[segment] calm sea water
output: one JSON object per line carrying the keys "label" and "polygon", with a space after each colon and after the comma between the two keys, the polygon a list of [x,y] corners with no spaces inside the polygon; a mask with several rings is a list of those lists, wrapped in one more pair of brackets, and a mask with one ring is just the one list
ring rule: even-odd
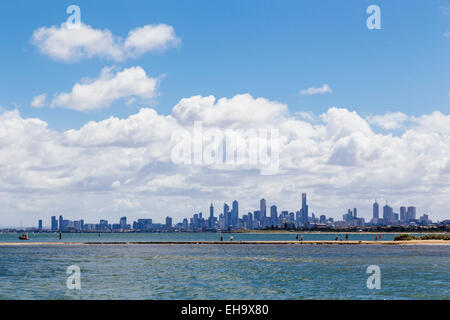
{"label": "calm sea water", "polygon": [[[278,240],[295,241],[297,234],[303,236],[304,241],[325,240],[335,240],[336,237],[345,240],[345,234],[315,233],[226,233],[222,234],[216,233],[101,233],[100,236],[96,233],[63,233],[61,241],[58,233],[33,233],[29,235],[30,240],[27,242],[111,242],[130,241],[130,242],[151,241],[219,241],[221,234],[225,240],[229,240],[232,235],[235,241],[256,240],[271,240],[276,241]],[[375,234],[359,233],[349,234],[349,240],[375,241]],[[0,242],[19,242],[18,238],[21,234],[13,233],[0,234]],[[386,234],[381,234],[381,240],[393,240],[396,234],[388,233]]]}
{"label": "calm sea water", "polygon": [[[128,245],[65,245],[8,246],[0,247],[0,299],[450,299],[450,247],[446,246],[326,245],[182,245],[161,244]],[[66,288],[67,268],[75,264],[81,268],[81,290],[70,290]],[[381,290],[369,290],[365,284],[369,276],[366,272],[368,265],[378,265],[381,270]],[[174,239],[173,237],[197,237],[202,234],[137,234],[133,235],[109,235],[113,237],[143,237],[147,240]],[[294,235],[263,235],[265,239],[290,239]],[[91,235],[74,235],[72,239],[80,240],[77,236],[90,240]],[[328,236],[323,234],[317,235],[303,235],[315,239]],[[217,235],[204,235],[202,239],[216,239]],[[247,239],[250,235],[238,234],[235,238]],[[2,242],[9,239],[7,235],[2,235]],[[64,240],[68,241],[72,235],[64,235]],[[38,235],[43,238],[56,235]],[[262,235],[251,235],[252,239]],[[108,236],[102,235],[102,241]]]}

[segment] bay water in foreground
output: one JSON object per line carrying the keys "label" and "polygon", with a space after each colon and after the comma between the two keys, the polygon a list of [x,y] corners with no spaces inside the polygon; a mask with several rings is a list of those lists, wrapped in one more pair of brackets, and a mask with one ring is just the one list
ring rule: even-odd
{"label": "bay water in foreground", "polygon": [[[221,236],[226,242],[233,236],[234,241],[295,241],[297,235],[302,236],[305,241],[334,240],[337,238],[345,241],[345,233],[297,233],[293,232],[285,233],[194,233],[196,232],[188,233],[158,233],[153,233],[63,233],[61,241],[59,238],[59,233],[33,233],[29,234],[30,242],[148,242],[155,241],[162,242],[185,241],[219,241]],[[389,241],[393,240],[396,234],[392,233],[383,233],[379,234],[367,233],[349,233],[349,240],[362,241],[375,241],[375,235],[381,235],[381,240]],[[0,235],[0,243],[5,242],[18,242],[18,239],[21,234],[15,233],[4,233]]]}
{"label": "bay water in foreground", "polygon": [[[192,245],[170,244],[116,245],[110,244],[94,245],[50,245],[6,246],[0,247],[0,299],[245,299],[450,299],[450,247],[446,245],[312,245]],[[81,270],[81,290],[69,290],[66,285],[67,267],[77,265]],[[381,289],[368,289],[366,283],[369,276],[366,272],[368,265],[378,265],[381,271]]]}

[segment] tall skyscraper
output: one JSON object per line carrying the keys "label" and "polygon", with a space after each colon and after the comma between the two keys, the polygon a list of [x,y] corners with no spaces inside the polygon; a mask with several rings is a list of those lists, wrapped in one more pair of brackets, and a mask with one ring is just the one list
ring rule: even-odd
{"label": "tall skyscraper", "polygon": [[383,208],[383,219],[385,224],[392,223],[393,221],[393,208],[389,206],[386,204]]}
{"label": "tall skyscraper", "polygon": [[416,207],[412,206],[409,206],[407,209],[407,221],[415,220],[416,218]]}
{"label": "tall skyscraper", "polygon": [[401,206],[400,209],[400,220],[403,221],[407,221],[407,211],[405,206]]}
{"label": "tall skyscraper", "polygon": [[224,208],[223,212],[225,221],[225,228],[228,230],[231,224],[231,214],[229,210],[230,210],[229,205],[228,207],[227,203],[224,203]]}
{"label": "tall skyscraper", "polygon": [[43,229],[43,224],[41,218],[38,222],[38,229],[41,230]]}
{"label": "tall skyscraper", "polygon": [[121,219],[120,217],[120,228],[122,229],[126,229],[127,227],[127,219],[126,217],[122,217]]}
{"label": "tall skyscraper", "polygon": [[234,228],[238,227],[239,215],[239,208],[238,201],[236,200],[234,200],[232,204],[231,219],[231,223]]}
{"label": "tall skyscraper", "polygon": [[170,229],[171,227],[172,229],[172,218],[168,216],[166,218],[166,222],[165,224],[166,228]]}
{"label": "tall skyscraper", "polygon": [[277,211],[277,207],[276,205],[272,205],[270,208],[271,214],[270,212],[271,219],[275,221],[276,220],[278,215]]}
{"label": "tall skyscraper", "polygon": [[210,209],[210,218],[213,218],[214,216],[214,207],[212,203],[211,202]]}
{"label": "tall skyscraper", "polygon": [[260,200],[260,211],[261,219],[264,220],[262,219],[266,218],[266,202],[264,198]]}
{"label": "tall skyscraper", "polygon": [[357,219],[357,209],[355,208],[353,208],[353,218],[356,219]]}
{"label": "tall skyscraper", "polygon": [[223,209],[224,213],[223,211],[224,214],[228,213],[230,208],[229,207],[227,204],[228,203],[224,203],[224,211]]}
{"label": "tall skyscraper", "polygon": [[373,217],[374,219],[378,219],[379,217],[379,206],[376,200],[375,201],[373,204]]}
{"label": "tall skyscraper", "polygon": [[53,231],[57,231],[58,229],[58,223],[56,217],[57,216],[52,216],[51,219],[51,230]]}
{"label": "tall skyscraper", "polygon": [[301,223],[304,224],[308,223],[308,216],[309,216],[308,212],[307,197],[306,193],[302,193],[302,200],[301,217]]}
{"label": "tall skyscraper", "polygon": [[59,217],[59,230],[62,231],[63,229],[63,217],[61,214]]}
{"label": "tall skyscraper", "polygon": [[278,223],[278,216],[277,207],[276,205],[272,205],[270,208],[270,212],[271,224],[273,225],[277,225]]}

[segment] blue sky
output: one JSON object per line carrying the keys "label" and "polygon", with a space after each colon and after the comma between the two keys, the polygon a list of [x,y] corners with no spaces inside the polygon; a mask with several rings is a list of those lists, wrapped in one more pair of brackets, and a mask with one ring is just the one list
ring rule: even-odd
{"label": "blue sky", "polygon": [[[3,1],[0,12],[0,33],[2,57],[0,64],[0,104],[6,109],[18,108],[24,117],[37,117],[48,122],[50,127],[61,130],[81,127],[86,121],[106,119],[111,115],[125,117],[136,112],[142,105],[136,104],[125,107],[123,101],[117,101],[109,108],[92,112],[80,112],[56,108],[30,108],[30,99],[43,92],[54,93],[70,90],[73,84],[85,77],[96,77],[104,66],[141,66],[152,76],[164,75],[160,85],[159,96],[149,104],[163,114],[169,114],[172,108],[181,98],[199,94],[220,97],[231,97],[240,93],[249,93],[256,97],[261,96],[288,104],[291,113],[306,109],[320,114],[332,106],[349,108],[363,114],[381,114],[387,111],[398,111],[416,115],[432,110],[449,111],[450,65],[448,57],[450,39],[442,35],[450,29],[450,16],[443,8],[450,5],[447,1],[186,1],[40,1]],[[74,63],[61,63],[41,54],[30,42],[33,31],[39,27],[57,25],[67,20],[66,7],[74,3],[81,7],[82,22],[98,29],[107,29],[124,38],[129,30],[146,24],[163,23],[173,26],[181,40],[181,46],[163,53],[151,53],[119,63],[95,58]],[[365,22],[368,16],[365,11],[368,5],[375,3],[381,7],[382,30],[367,30]],[[313,86],[317,87],[326,82],[333,90],[332,94],[301,96],[298,91]]]}
{"label": "blue sky", "polygon": [[[329,1],[272,0],[182,1],[1,1],[0,11],[0,225],[17,225],[20,218],[33,226],[38,217],[49,221],[50,216],[62,213],[72,219],[85,217],[89,222],[108,217],[111,221],[125,214],[131,219],[149,216],[160,222],[169,214],[177,221],[199,211],[207,212],[211,201],[219,208],[237,198],[243,213],[256,209],[260,198],[266,198],[268,205],[277,204],[280,210],[297,211],[301,192],[307,192],[312,212],[338,218],[350,208],[357,207],[360,214],[370,220],[372,199],[393,204],[395,211],[401,205],[417,205],[419,214],[428,213],[434,219],[449,218],[450,166],[450,0],[410,1],[367,1],[363,0]],[[280,130],[280,175],[264,177],[254,168],[220,168],[212,166],[179,166],[170,159],[173,143],[171,134],[178,129],[190,129],[194,121],[203,121],[205,127],[222,129],[275,128]],[[110,46],[98,44],[106,58],[97,56],[63,61],[43,49],[45,41],[37,42],[34,36],[38,30],[65,36],[65,45],[70,46],[70,36],[61,25],[68,19],[66,8],[73,3],[81,8],[82,31],[91,35],[101,32],[104,41],[110,32],[121,39]],[[132,48],[145,50],[135,55],[125,49],[130,30],[145,39],[159,25],[170,46],[159,50],[146,47],[151,41],[135,44]],[[369,30],[366,25],[368,6],[374,4],[381,8],[381,30]],[[31,106],[32,99],[44,93],[49,97],[42,107]],[[126,58],[121,59],[106,55],[118,44]],[[311,88],[330,88],[321,94],[304,95],[300,92]],[[131,80],[118,89],[115,85],[122,71]],[[71,88],[80,83],[89,83],[83,92],[74,93]],[[99,95],[100,103],[88,104]],[[59,48],[53,37],[52,49]],[[97,49],[89,43],[89,50]],[[115,98],[107,99],[119,91]]]}

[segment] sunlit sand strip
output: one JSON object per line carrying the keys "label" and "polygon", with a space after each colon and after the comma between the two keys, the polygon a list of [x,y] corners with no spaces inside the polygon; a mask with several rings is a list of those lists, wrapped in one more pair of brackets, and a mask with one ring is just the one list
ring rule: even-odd
{"label": "sunlit sand strip", "polygon": [[0,246],[50,246],[65,245],[69,246],[82,245],[153,245],[161,244],[168,245],[202,245],[206,244],[219,245],[225,245],[223,244],[231,245],[262,244],[260,245],[269,244],[273,244],[277,245],[281,244],[298,245],[362,245],[360,244],[367,245],[450,245],[450,241],[446,240],[420,240],[398,241],[331,241],[322,240],[318,241],[172,241],[168,242],[160,241],[136,242],[130,241],[132,242],[1,242]]}

